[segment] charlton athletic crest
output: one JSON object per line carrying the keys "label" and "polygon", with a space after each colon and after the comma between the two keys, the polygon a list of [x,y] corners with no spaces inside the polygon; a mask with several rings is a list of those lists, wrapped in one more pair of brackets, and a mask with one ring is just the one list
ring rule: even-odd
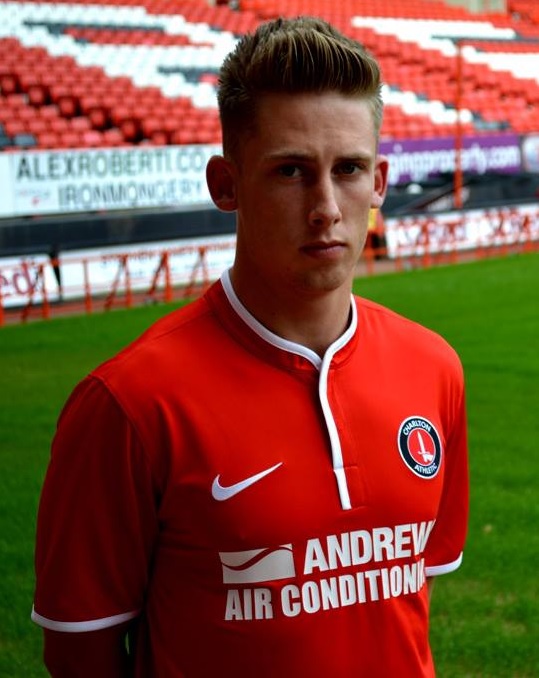
{"label": "charlton athletic crest", "polygon": [[420,477],[427,479],[434,478],[438,472],[441,464],[442,451],[440,437],[434,425],[424,417],[414,416],[403,421],[398,431],[398,447],[403,460],[413,473]]}

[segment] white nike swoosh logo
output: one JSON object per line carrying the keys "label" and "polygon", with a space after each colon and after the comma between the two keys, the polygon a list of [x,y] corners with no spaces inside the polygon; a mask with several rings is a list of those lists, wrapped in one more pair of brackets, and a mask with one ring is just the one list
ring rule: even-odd
{"label": "white nike swoosh logo", "polygon": [[223,486],[220,482],[220,475],[216,476],[212,484],[211,492],[214,499],[218,501],[224,501],[229,499],[251,486],[280,467],[283,462],[280,462],[275,465],[263,471],[234,484],[229,486]]}

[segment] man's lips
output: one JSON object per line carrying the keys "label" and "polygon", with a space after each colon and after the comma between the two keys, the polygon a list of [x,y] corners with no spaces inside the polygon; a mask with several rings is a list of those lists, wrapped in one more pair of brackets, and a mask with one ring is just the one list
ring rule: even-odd
{"label": "man's lips", "polygon": [[321,241],[307,244],[301,247],[301,250],[308,255],[320,258],[331,258],[340,256],[346,246],[342,241],[331,241],[329,242]]}

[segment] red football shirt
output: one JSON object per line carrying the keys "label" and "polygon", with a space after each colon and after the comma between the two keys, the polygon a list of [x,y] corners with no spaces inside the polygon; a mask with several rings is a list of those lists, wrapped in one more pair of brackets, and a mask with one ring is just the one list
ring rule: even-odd
{"label": "red football shirt", "polygon": [[279,338],[260,325],[237,301],[226,274],[202,299],[164,318],[124,351],[94,371],[73,393],[61,415],[40,506],[36,557],[37,585],[33,617],[42,626],[68,632],[97,630],[138,616],[137,676],[172,677],[235,676],[337,678],[435,675],[428,640],[428,603],[425,577],[456,570],[461,560],[469,505],[463,375],[457,355],[440,336],[368,300],[353,297],[350,326],[321,359],[311,350]]}

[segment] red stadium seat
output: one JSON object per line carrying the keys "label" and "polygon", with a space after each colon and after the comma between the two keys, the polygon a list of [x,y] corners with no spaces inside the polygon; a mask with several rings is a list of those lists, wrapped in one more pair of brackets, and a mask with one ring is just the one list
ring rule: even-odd
{"label": "red stadium seat", "polygon": [[68,131],[70,127],[68,118],[60,117],[55,118],[51,118],[49,122],[49,126],[51,131],[57,133]]}
{"label": "red stadium seat", "polygon": [[45,131],[36,135],[37,139],[37,144],[38,148],[43,149],[54,149],[60,147],[60,138],[58,134],[54,132],[50,131]]}
{"label": "red stadium seat", "polygon": [[82,144],[86,147],[102,147],[104,144],[104,138],[102,133],[96,130],[89,129],[82,132],[81,137]]}
{"label": "red stadium seat", "polygon": [[19,93],[10,93],[4,96],[4,100],[7,105],[12,108],[17,110],[27,105],[26,95]]}
{"label": "red stadium seat", "polygon": [[70,128],[75,131],[80,132],[86,131],[92,128],[91,122],[88,117],[82,116],[78,116],[70,119]]}
{"label": "red stadium seat", "polygon": [[125,145],[125,140],[120,130],[116,128],[106,129],[102,134],[103,144],[108,147],[121,146]]}
{"label": "red stadium seat", "polygon": [[12,94],[19,92],[19,85],[18,78],[11,74],[0,75],[0,90],[3,95],[7,95]]}
{"label": "red stadium seat", "polygon": [[134,142],[138,140],[141,135],[140,128],[138,123],[135,119],[131,118],[127,118],[119,122],[118,126],[125,140],[130,142]]}
{"label": "red stadium seat", "polygon": [[88,117],[90,121],[93,128],[99,130],[104,130],[108,123],[108,115],[104,108],[96,108],[88,111]]}
{"label": "red stadium seat", "polygon": [[30,105],[38,107],[45,105],[49,99],[48,89],[44,86],[40,84],[33,84],[26,88],[25,90],[28,96],[28,101]]}
{"label": "red stadium seat", "polygon": [[26,124],[22,121],[18,119],[13,120],[9,120],[3,123],[4,131],[7,136],[13,137],[17,134],[24,134],[27,130]]}
{"label": "red stadium seat", "polygon": [[154,133],[163,131],[163,122],[161,118],[155,117],[145,117],[141,122],[141,130],[144,138],[150,139]]}
{"label": "red stadium seat", "polygon": [[59,134],[59,140],[58,147],[67,149],[70,148],[80,148],[84,146],[82,142],[81,136],[78,132],[69,130]]}
{"label": "red stadium seat", "polygon": [[27,121],[27,129],[29,133],[36,135],[49,131],[50,129],[49,121],[45,118],[41,117],[36,117]]}
{"label": "red stadium seat", "polygon": [[162,131],[155,131],[150,135],[149,140],[151,145],[160,146],[165,146],[169,144],[169,136],[166,132]]}

